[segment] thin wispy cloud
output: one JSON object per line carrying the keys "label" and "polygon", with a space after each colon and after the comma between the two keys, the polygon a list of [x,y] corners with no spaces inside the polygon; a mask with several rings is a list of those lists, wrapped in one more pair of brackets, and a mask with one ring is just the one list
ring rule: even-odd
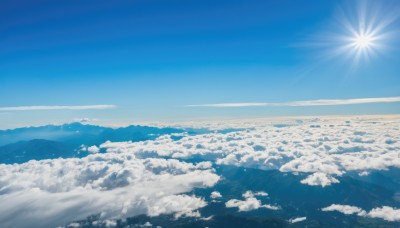
{"label": "thin wispy cloud", "polygon": [[190,105],[186,105],[186,107],[216,107],[220,108],[229,107],[255,107],[264,106],[275,107],[290,106],[294,107],[309,106],[318,106],[341,105],[352,105],[357,104],[380,103],[387,103],[400,102],[400,97],[386,97],[382,98],[370,98],[348,99],[323,99],[319,100],[297,101],[288,102],[268,103],[228,103],[208,104]]}
{"label": "thin wispy cloud", "polygon": [[5,107],[0,107],[0,111],[27,111],[46,110],[80,110],[99,109],[111,109],[117,107],[114,105],[86,105],[82,106],[25,106]]}

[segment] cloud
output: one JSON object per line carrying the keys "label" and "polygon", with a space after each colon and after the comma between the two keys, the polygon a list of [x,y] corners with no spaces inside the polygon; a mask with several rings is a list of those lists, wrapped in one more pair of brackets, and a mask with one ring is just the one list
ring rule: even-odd
{"label": "cloud", "polygon": [[254,193],[251,191],[247,191],[241,195],[244,199],[245,200],[232,199],[226,202],[225,205],[228,208],[236,207],[241,211],[246,211],[255,210],[261,208],[265,208],[273,210],[279,210],[280,208],[276,206],[270,205],[268,204],[262,205],[261,201],[257,199],[254,197],[255,195],[260,196],[267,196],[268,194],[264,192],[258,192]]}
{"label": "cloud", "polygon": [[87,148],[87,151],[91,153],[98,153],[100,150],[97,146],[93,145],[95,146],[91,146]]}
{"label": "cloud", "polygon": [[275,120],[279,123],[262,120],[248,123],[244,121],[233,125],[252,128],[226,133],[212,133],[197,135],[188,135],[176,141],[167,134],[156,139],[142,142],[107,142],[99,146],[110,152],[121,153],[132,153],[139,157],[166,157],[187,160],[185,159],[198,158],[221,165],[229,165],[267,170],[278,170],[282,172],[303,173],[310,175],[301,183],[313,185],[326,186],[339,182],[341,176],[353,171],[360,173],[375,170],[385,170],[391,167],[400,167],[399,149],[400,145],[400,136],[398,128],[400,121],[398,117],[385,118],[379,117],[326,117],[322,118],[310,118],[286,120]]}
{"label": "cloud", "polygon": [[86,105],[84,106],[26,106],[6,107],[0,107],[0,111],[29,111],[48,110],[79,110],[98,109],[109,109],[116,108],[116,106],[114,105]]}
{"label": "cloud", "polygon": [[279,210],[279,207],[271,205],[265,204],[266,205],[262,205],[261,201],[253,197],[249,197],[244,200],[232,199],[226,202],[225,205],[228,208],[238,207],[239,211],[248,211],[255,210],[261,208],[265,208],[273,210]]}
{"label": "cloud", "polygon": [[380,208],[375,208],[371,210],[368,214],[369,217],[374,218],[379,218],[383,219],[387,221],[400,221],[400,209],[395,209],[391,207],[385,206],[384,206]]}
{"label": "cloud", "polygon": [[388,206],[378,207],[379,208],[374,208],[368,212],[358,207],[353,206],[336,204],[332,204],[331,206],[324,208],[320,209],[323,211],[337,211],[347,215],[355,214],[356,215],[364,217],[377,218],[379,218],[388,221],[400,221],[400,209],[393,208]]}
{"label": "cloud", "polygon": [[215,191],[213,191],[210,196],[212,199],[220,198],[223,196],[219,193],[221,192]]}
{"label": "cloud", "polygon": [[242,194],[242,197],[246,198],[250,198],[256,196],[268,196],[268,193],[261,191],[257,192],[247,191],[246,192]]}
{"label": "cloud", "polygon": [[321,209],[323,211],[337,211],[347,215],[355,214],[360,216],[364,216],[367,214],[366,211],[365,211],[358,207],[353,206],[336,204],[333,204],[329,206]]}
{"label": "cloud", "polygon": [[268,193],[261,191],[254,193],[255,196],[268,196]]}
{"label": "cloud", "polygon": [[337,179],[330,176],[324,173],[323,173],[318,172],[308,176],[307,178],[302,180],[301,183],[313,186],[321,186],[323,187],[328,186],[334,183],[339,183],[339,181]]}
{"label": "cloud", "polygon": [[207,205],[203,199],[192,195],[183,194],[195,188],[204,188],[213,186],[219,179],[207,162],[195,164],[183,162],[177,160],[156,158],[140,159],[131,154],[123,153],[110,153],[100,154],[96,153],[83,158],[60,159],[33,161],[21,164],[8,165],[0,164],[0,223],[6,227],[29,227],[33,225],[40,227],[55,227],[73,221],[84,219],[88,216],[99,214],[101,220],[117,218],[123,218],[143,214],[154,216],[162,214],[173,214],[177,217],[184,216],[200,216],[196,210]]}
{"label": "cloud", "polygon": [[296,101],[291,102],[271,103],[228,103],[208,104],[190,105],[186,105],[186,107],[216,107],[220,108],[229,107],[255,107],[266,106],[270,107],[291,106],[295,107],[300,106],[317,106],[340,105],[352,105],[356,104],[379,103],[385,103],[400,102],[400,97],[384,97],[382,98],[370,98],[348,99],[322,99],[318,100]]}
{"label": "cloud", "polygon": [[294,223],[296,223],[304,221],[308,218],[306,217],[300,217],[296,218],[293,218],[288,221],[293,224]]}

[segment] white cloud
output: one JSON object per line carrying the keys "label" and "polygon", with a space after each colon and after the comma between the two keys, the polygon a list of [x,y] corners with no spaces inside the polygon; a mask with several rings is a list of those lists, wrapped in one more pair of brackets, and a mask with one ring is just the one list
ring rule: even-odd
{"label": "white cloud", "polygon": [[306,217],[300,217],[296,218],[293,218],[288,221],[293,224],[294,223],[296,223],[304,221],[308,218]]}
{"label": "white cloud", "polygon": [[229,107],[244,107],[267,106],[273,107],[286,106],[316,106],[339,105],[352,105],[356,104],[379,103],[383,103],[400,102],[400,97],[384,97],[382,98],[370,98],[348,99],[333,99],[300,101],[287,102],[275,103],[227,103],[211,104],[189,105],[185,107],[216,107],[220,108]]}
{"label": "white cloud", "polygon": [[143,157],[169,157],[183,159],[188,159],[196,157],[223,165],[230,165],[268,170],[280,170],[281,172],[306,173],[311,174],[302,183],[307,184],[325,186],[339,182],[341,176],[350,171],[367,172],[374,170],[385,170],[391,167],[400,167],[400,136],[398,127],[400,123],[399,117],[381,117],[330,117],[278,120],[271,122],[262,119],[257,122],[251,122],[241,121],[230,126],[243,127],[251,127],[250,129],[223,134],[219,133],[211,133],[184,137],[179,140],[174,140],[168,135],[161,136],[155,140],[140,142],[106,142],[100,146],[110,152],[121,153],[131,153]]}
{"label": "white cloud", "polygon": [[250,198],[256,196],[268,196],[268,193],[267,193],[263,191],[255,192],[253,192],[249,190],[247,191],[241,195],[245,198]]}
{"label": "white cloud", "polygon": [[365,216],[367,214],[366,211],[365,211],[358,207],[353,206],[336,204],[333,204],[329,206],[321,209],[323,211],[337,211],[347,215],[356,214],[361,216]]}
{"label": "white cloud", "polygon": [[43,105],[41,106],[26,106],[6,107],[0,107],[0,111],[27,111],[46,110],[78,110],[97,109],[111,109],[117,107],[114,105],[93,105],[73,106],[47,106]]}
{"label": "white cloud", "polygon": [[33,161],[22,164],[6,165],[0,164],[0,223],[6,227],[28,227],[34,224],[39,227],[53,227],[81,219],[94,214],[100,214],[101,219],[123,218],[140,214],[146,214],[150,216],[174,213],[176,217],[185,216],[199,216],[197,209],[205,206],[206,202],[201,198],[183,194],[195,188],[211,187],[219,180],[219,176],[214,174],[208,162],[196,164],[182,162],[171,159],[139,159],[128,153],[108,153],[104,154],[94,154],[80,159],[76,158]]}
{"label": "white cloud", "polygon": [[379,218],[383,219],[387,221],[400,221],[400,209],[396,209],[391,207],[385,206],[384,206],[380,208],[375,208],[371,210],[368,214],[368,217],[375,218]]}
{"label": "white cloud", "polygon": [[267,196],[268,194],[264,192],[260,191],[255,193],[249,190],[242,194],[243,199],[245,200],[232,199],[226,202],[225,205],[229,208],[236,207],[241,211],[246,211],[255,210],[259,208],[265,208],[273,210],[279,210],[280,208],[276,206],[270,205],[268,204],[262,205],[261,201],[255,198],[255,196]]}
{"label": "white cloud", "polygon": [[400,221],[400,209],[393,208],[388,206],[378,207],[380,208],[374,208],[368,212],[360,208],[353,206],[346,205],[332,204],[331,206],[324,208],[320,209],[323,211],[337,211],[347,215],[354,214],[358,215],[358,216],[374,218],[379,218],[388,221]]}
{"label": "white cloud", "polygon": [[237,207],[239,210],[240,211],[246,211],[255,210],[261,208],[265,208],[273,210],[277,210],[280,208],[279,207],[266,204],[267,205],[262,205],[261,201],[253,197],[247,197],[249,198],[245,198],[245,200],[232,199],[226,202],[225,204],[227,208]]}
{"label": "white cloud", "polygon": [[321,186],[323,187],[328,186],[334,183],[338,183],[340,182],[336,179],[324,173],[317,172],[308,176],[307,178],[302,180],[301,183],[313,186]]}
{"label": "white cloud", "polygon": [[91,146],[87,148],[88,152],[93,153],[98,153],[100,150],[97,146],[93,145],[95,146]]}
{"label": "white cloud", "polygon": [[250,198],[254,197],[254,195],[252,191],[246,191],[246,192],[242,194],[242,197],[246,198]]}
{"label": "white cloud", "polygon": [[217,191],[213,191],[210,196],[213,200],[214,199],[221,198],[222,197],[221,193]]}
{"label": "white cloud", "polygon": [[268,193],[261,191],[257,192],[255,192],[254,195],[257,196],[268,196]]}

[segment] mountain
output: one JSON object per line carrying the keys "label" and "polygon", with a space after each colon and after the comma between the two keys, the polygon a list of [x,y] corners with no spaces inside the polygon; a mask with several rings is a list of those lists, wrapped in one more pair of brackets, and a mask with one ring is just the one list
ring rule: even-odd
{"label": "mountain", "polygon": [[[19,128],[11,130],[0,130],[0,163],[22,163],[33,159],[36,160],[56,158],[60,157],[65,158],[86,156],[88,153],[80,149],[82,145],[90,146],[94,145],[98,146],[106,141],[141,141],[153,139],[165,134],[180,133],[186,132],[182,129],[172,128],[163,128],[144,126],[130,126],[116,129],[105,127],[90,125],[86,125],[79,123],[72,123],[57,126],[55,125],[50,125],[38,127],[33,127]],[[195,134],[195,130],[190,130],[191,134]]]}
{"label": "mountain", "polygon": [[39,139],[35,139],[28,141],[22,141],[15,143],[5,145],[0,147],[0,163],[12,164],[13,163],[21,163],[26,162],[33,159],[37,160],[46,159],[50,159],[62,157],[72,157],[76,156],[76,152],[74,151],[72,147],[66,144],[54,141]]}
{"label": "mountain", "polygon": [[130,126],[122,128],[113,128],[91,125],[86,125],[79,123],[69,123],[71,124],[57,125],[49,125],[37,127],[28,127],[9,130],[0,130],[0,146],[21,141],[27,141],[35,139],[44,139],[67,143],[71,145],[78,146],[83,144],[88,145],[98,145],[108,140],[113,141],[139,141],[153,139],[163,134],[180,133],[184,132],[184,129],[170,128],[163,128],[144,126]]}

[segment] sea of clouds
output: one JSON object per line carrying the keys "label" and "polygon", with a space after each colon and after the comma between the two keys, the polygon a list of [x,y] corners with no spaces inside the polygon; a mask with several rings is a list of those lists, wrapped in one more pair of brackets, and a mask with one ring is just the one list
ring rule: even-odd
{"label": "sea of clouds", "polygon": [[[209,188],[215,185],[221,177],[216,174],[213,165],[229,165],[267,170],[275,169],[282,172],[303,173],[309,175],[300,183],[308,185],[325,187],[340,182],[340,177],[349,172],[357,172],[361,175],[365,175],[374,170],[383,170],[393,167],[400,168],[400,117],[324,117],[267,121],[262,119],[247,121],[228,121],[224,123],[199,124],[212,129],[240,128],[245,129],[226,133],[210,133],[190,136],[186,134],[179,140],[170,135],[165,135],[153,140],[138,142],[105,142],[98,147],[89,145],[93,154],[83,158],[42,160],[10,165],[0,164],[0,223],[7,227],[29,227],[33,225],[39,227],[52,227],[85,218],[91,215],[99,215],[102,220],[127,217],[143,214],[154,216],[162,214],[173,214],[177,217],[184,216],[201,216],[197,210],[207,205],[206,199],[187,194],[195,188]],[[263,207],[278,211],[279,205],[262,205],[255,193],[249,193],[241,199],[232,199],[226,202],[226,207],[236,207],[240,211],[254,210]],[[361,216],[378,217],[391,221],[399,221],[398,210],[384,206],[367,212],[361,209],[355,212]],[[340,207],[332,206],[322,210],[329,211],[334,210],[341,211]],[[212,198],[219,198],[220,194],[214,192]],[[394,219],[385,215],[395,213]],[[197,127],[195,123],[186,127]]]}
{"label": "sea of clouds", "polygon": [[195,158],[213,162],[222,165],[230,165],[268,170],[275,169],[282,172],[303,173],[310,175],[300,183],[311,185],[326,186],[340,182],[337,178],[352,170],[364,175],[373,170],[383,170],[393,167],[400,167],[400,118],[359,118],[337,118],[295,120],[282,124],[245,122],[240,124],[226,126],[233,127],[246,127],[250,129],[225,133],[215,133],[187,136],[179,140],[175,140],[169,135],[162,136],[153,141],[135,142],[106,142],[100,146],[109,152],[116,153],[131,153],[141,157],[165,157],[185,160]]}

